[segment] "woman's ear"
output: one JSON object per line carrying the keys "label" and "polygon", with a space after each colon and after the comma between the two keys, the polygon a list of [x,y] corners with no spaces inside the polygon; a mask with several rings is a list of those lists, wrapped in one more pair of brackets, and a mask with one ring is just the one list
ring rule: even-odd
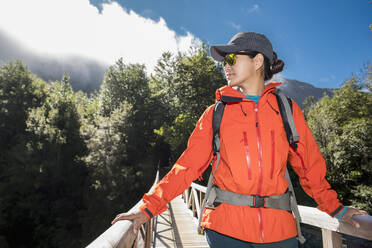
{"label": "woman's ear", "polygon": [[260,69],[263,65],[264,61],[264,58],[262,54],[260,53],[258,53],[254,58],[255,68],[256,70]]}

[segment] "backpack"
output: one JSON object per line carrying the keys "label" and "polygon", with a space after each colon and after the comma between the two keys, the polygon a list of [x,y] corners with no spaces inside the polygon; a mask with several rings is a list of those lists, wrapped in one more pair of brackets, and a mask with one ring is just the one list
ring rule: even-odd
{"label": "backpack", "polygon": [[[241,101],[241,98],[222,96],[220,101],[216,102],[213,113],[212,128],[213,126],[213,153],[217,159],[216,167],[214,171],[212,170],[208,181],[208,185],[203,203],[203,207],[200,210],[198,232],[202,234],[201,226],[201,222],[203,210],[207,207],[213,209],[216,203],[216,199],[218,200],[217,204],[224,202],[231,203],[237,205],[248,205],[252,207],[260,207],[267,206],[278,209],[291,210],[295,217],[298,234],[298,239],[302,244],[306,241],[302,234],[300,226],[301,221],[293,186],[289,175],[288,168],[286,168],[285,176],[289,183],[287,192],[279,196],[267,197],[241,195],[233,192],[221,190],[213,184],[213,179],[220,161],[220,126],[226,104],[229,102]],[[293,119],[292,111],[292,103],[291,99],[286,97],[278,88],[275,93],[287,138],[288,141],[291,147],[296,151],[299,138]]]}

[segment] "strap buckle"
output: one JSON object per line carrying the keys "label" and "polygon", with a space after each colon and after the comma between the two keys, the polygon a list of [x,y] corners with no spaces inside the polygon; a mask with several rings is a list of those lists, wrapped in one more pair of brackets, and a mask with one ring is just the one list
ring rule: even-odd
{"label": "strap buckle", "polygon": [[257,196],[259,195],[254,195],[253,198],[253,206],[251,207],[256,208],[264,207],[265,205],[265,197]]}

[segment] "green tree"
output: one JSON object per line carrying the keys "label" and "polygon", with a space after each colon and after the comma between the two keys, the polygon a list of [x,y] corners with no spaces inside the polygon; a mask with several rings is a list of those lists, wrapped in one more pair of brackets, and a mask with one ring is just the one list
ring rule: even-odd
{"label": "green tree", "polygon": [[160,98],[159,102],[163,104],[165,109],[169,108],[172,109],[161,128],[156,131],[158,135],[163,136],[166,142],[170,144],[172,151],[173,160],[177,158],[183,151],[186,147],[188,138],[195,126],[196,122],[207,107],[215,102],[215,90],[226,83],[222,71],[221,64],[217,64],[208,56],[207,47],[204,43],[201,47],[197,47],[191,48],[188,54],[180,54],[173,56],[166,52],[158,62],[155,72],[151,79],[152,90],[156,90],[153,95]]}
{"label": "green tree", "polygon": [[84,239],[88,242],[92,240],[92,237],[96,237],[108,227],[110,219],[118,213],[127,210],[130,208],[140,195],[139,188],[140,181],[136,175],[136,170],[127,164],[128,153],[127,152],[128,144],[125,140],[127,135],[124,125],[129,123],[127,119],[130,106],[123,106],[114,110],[110,117],[98,116],[96,120],[97,126],[90,131],[87,141],[89,152],[84,159],[87,165],[90,169],[90,178],[91,186],[88,193],[89,199],[89,207],[83,221],[84,231]]}
{"label": "green tree", "polygon": [[[40,106],[46,97],[46,83],[32,75],[24,65],[19,61],[3,65],[0,69],[0,171],[0,233],[5,236],[11,246],[21,247],[26,243],[33,246],[35,243],[30,232],[33,228],[33,218],[31,214],[32,207],[35,207],[35,203],[38,199],[33,195],[35,182],[33,180],[37,170],[33,165],[29,163],[33,156],[28,147],[28,142],[30,138],[30,134],[26,129],[26,121],[29,117],[29,110]],[[22,239],[19,238],[19,232],[27,235],[22,235]]]}
{"label": "green tree", "polygon": [[32,197],[38,200],[29,208],[33,219],[33,229],[30,234],[39,247],[59,247],[63,246],[74,247],[81,247],[82,228],[80,219],[82,214],[87,208],[85,196],[89,185],[89,172],[82,159],[88,152],[83,138],[80,133],[81,117],[78,111],[77,95],[73,91],[66,75],[60,81],[48,85],[48,95],[41,107],[31,109],[27,123],[27,129],[32,135],[27,145],[32,157],[30,163],[37,169],[33,179],[33,192]]}
{"label": "green tree", "polygon": [[115,109],[119,107],[121,103],[125,101],[130,103],[133,105],[139,105],[143,104],[144,100],[149,96],[148,79],[146,75],[145,69],[145,65],[135,64],[125,64],[121,57],[114,65],[109,67],[105,74],[104,80],[100,90],[100,94],[103,114],[105,116],[109,116]]}
{"label": "green tree", "polygon": [[150,95],[149,80],[146,75],[145,69],[144,65],[136,64],[125,64],[122,59],[119,59],[114,66],[110,67],[107,72],[102,86],[100,90],[100,103],[103,110],[102,115],[107,117],[115,113],[115,115],[126,115],[122,122],[118,121],[116,126],[118,131],[121,136],[121,141],[125,144],[129,144],[123,152],[126,156],[126,164],[136,166],[144,158],[143,154],[147,154],[151,149],[151,143],[155,136],[153,130],[156,125],[153,112],[156,112],[157,107]]}
{"label": "green tree", "polygon": [[154,127],[161,125],[153,119],[154,113],[159,111],[150,94],[149,81],[146,75],[144,66],[137,64],[125,64],[121,58],[115,65],[110,67],[106,73],[104,82],[98,94],[91,101],[84,112],[91,121],[87,121],[83,129],[86,136],[89,152],[85,160],[91,171],[91,180],[92,184],[90,195],[89,213],[84,220],[85,232],[95,237],[104,230],[112,217],[119,212],[127,211],[133,204],[139,200],[143,193],[147,191],[155,175],[155,166],[158,162],[153,160],[155,156],[154,151],[158,150],[156,137],[153,131]]}
{"label": "green tree", "polygon": [[325,96],[315,104],[313,104],[307,114],[307,118],[308,124],[318,144],[327,164],[327,178],[332,185],[340,195],[340,197],[344,204],[348,205],[352,204],[368,211],[372,211],[372,180],[371,182],[372,174],[372,121],[370,117],[372,114],[372,96],[371,92],[362,90],[368,82],[367,80],[363,82],[355,76],[345,82],[341,88],[334,91],[333,99]]}
{"label": "green tree", "polygon": [[147,154],[151,148],[151,142],[154,138],[153,126],[154,124],[153,113],[156,109],[150,96],[149,79],[147,78],[144,65],[136,64],[125,64],[123,59],[119,59],[114,66],[109,67],[102,86],[100,90],[100,101],[103,116],[108,117],[116,111],[126,113],[126,123],[121,126],[118,123],[119,134],[126,134],[121,137],[122,142],[129,144],[123,154],[127,155],[126,163],[135,166],[143,159],[143,154]]}
{"label": "green tree", "polygon": [[[45,98],[45,94],[44,89],[46,84],[42,81],[31,74],[25,66],[19,61],[7,64],[0,67],[0,144],[0,148],[2,151],[10,149],[13,146],[22,142],[23,136],[26,135],[26,121],[28,117],[28,110],[33,107],[39,106]],[[0,155],[0,161],[6,159]],[[4,155],[6,153],[0,153]]]}

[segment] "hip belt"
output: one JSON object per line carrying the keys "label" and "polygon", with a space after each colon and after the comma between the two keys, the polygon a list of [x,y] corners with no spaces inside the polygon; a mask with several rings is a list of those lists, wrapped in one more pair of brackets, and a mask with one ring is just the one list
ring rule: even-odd
{"label": "hip belt", "polygon": [[246,195],[236,193],[218,188],[216,185],[213,185],[211,189],[210,193],[206,201],[206,208],[214,209],[218,205],[221,203],[226,203],[234,205],[238,205],[249,206],[254,208],[258,208],[262,207],[267,208],[271,208],[284,210],[291,211],[290,192],[288,191],[283,194],[270,196]]}

